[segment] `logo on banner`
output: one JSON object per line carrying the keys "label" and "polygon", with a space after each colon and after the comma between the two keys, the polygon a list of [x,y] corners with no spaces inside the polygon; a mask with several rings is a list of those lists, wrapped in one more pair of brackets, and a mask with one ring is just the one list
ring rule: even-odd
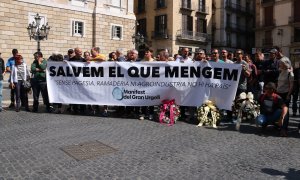
{"label": "logo on banner", "polygon": [[119,101],[123,99],[124,90],[123,89],[119,87],[115,87],[112,92],[112,94],[114,98],[114,99],[119,100]]}

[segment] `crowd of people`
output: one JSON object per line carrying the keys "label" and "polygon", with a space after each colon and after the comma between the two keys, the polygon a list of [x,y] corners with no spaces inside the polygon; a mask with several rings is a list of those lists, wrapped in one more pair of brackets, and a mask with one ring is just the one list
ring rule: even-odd
{"label": "crowd of people", "polygon": [[[10,102],[9,108],[14,109],[18,113],[23,106],[25,111],[39,112],[39,95],[41,94],[46,107],[46,111],[50,113],[62,113],[62,104],[50,104],[47,90],[46,73],[47,61],[59,61],[90,62],[95,61],[100,62],[107,61],[130,62],[176,61],[182,63],[196,61],[238,64],[242,65],[242,72],[239,81],[236,96],[243,92],[252,92],[255,100],[259,102],[261,106],[261,113],[256,121],[261,124],[263,130],[270,124],[274,124],[280,128],[280,136],[287,136],[287,131],[289,120],[289,105],[292,98],[292,113],[295,117],[300,111],[300,107],[298,101],[299,94],[300,72],[299,66],[293,67],[289,59],[282,52],[280,48],[275,47],[269,51],[269,59],[265,60],[263,52],[256,51],[253,61],[251,55],[243,52],[241,49],[237,49],[235,53],[229,52],[225,49],[212,49],[211,54],[206,54],[206,50],[200,49],[192,55],[188,48],[182,48],[180,53],[170,57],[168,50],[160,50],[155,58],[151,48],[146,48],[143,57],[139,58],[137,50],[133,49],[129,50],[126,55],[122,55],[122,50],[118,49],[116,51],[109,53],[108,57],[100,53],[100,47],[94,47],[89,51],[84,52],[79,48],[69,49],[66,56],[58,53],[53,53],[48,59],[44,58],[42,52],[38,52],[34,53],[34,60],[29,67],[17,49],[12,50],[12,57],[8,59],[6,63],[0,57],[0,112],[3,110],[2,101],[3,78],[5,74],[9,74]],[[151,121],[154,117],[154,106],[149,107],[117,107],[117,112],[124,117],[130,117],[142,120],[147,118]],[[108,106],[103,106],[70,104],[66,110],[73,114],[90,114],[95,115],[108,116]],[[196,107],[188,107],[180,106],[181,115],[180,118],[186,121],[193,121],[196,119],[195,114]],[[28,94],[32,92],[33,102],[32,109],[29,109]],[[232,112],[228,110],[224,119],[232,121]],[[28,88],[25,84],[29,81],[32,86]],[[185,113],[187,109],[190,113]]]}

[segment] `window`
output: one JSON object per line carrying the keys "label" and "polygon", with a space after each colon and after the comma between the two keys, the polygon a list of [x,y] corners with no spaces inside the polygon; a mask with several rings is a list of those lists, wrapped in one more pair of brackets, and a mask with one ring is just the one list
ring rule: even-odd
{"label": "window", "polygon": [[265,24],[263,25],[268,26],[272,26],[274,25],[273,20],[273,6],[268,6],[270,7],[265,7],[264,10]]}
{"label": "window", "polygon": [[145,38],[147,35],[146,26],[147,28],[146,23],[146,19],[141,19],[139,20],[138,21],[137,32],[144,36]]}
{"label": "window", "polygon": [[157,10],[158,8],[162,8],[166,7],[166,5],[165,0],[159,0],[155,1],[157,2]]}
{"label": "window", "polygon": [[300,42],[300,28],[294,28],[294,42]]}
{"label": "window", "polygon": [[181,0],[182,2],[182,8],[191,9],[191,0]]}
{"label": "window", "polygon": [[193,31],[193,17],[188,15],[182,15],[182,29],[185,31]]}
{"label": "window", "polygon": [[167,15],[162,15],[160,16],[156,16],[155,19],[155,35],[166,35],[167,31]]}
{"label": "window", "polygon": [[226,44],[227,46],[231,46],[231,34],[230,33],[226,33]]}
{"label": "window", "polygon": [[118,25],[112,25],[111,28],[112,26],[111,31],[111,39],[118,40],[122,40],[123,38],[122,33],[123,35],[123,30],[122,26]]}
{"label": "window", "polygon": [[146,12],[145,11],[145,0],[138,0],[138,13]]}
{"label": "window", "polygon": [[297,1],[295,0],[294,3],[294,8],[293,6],[294,12],[293,10],[294,14],[294,22],[300,22],[300,10],[299,12],[300,6],[300,1],[299,0]]}
{"label": "window", "polygon": [[79,36],[83,37],[84,35],[84,22],[82,21],[76,20],[72,20],[72,36]]}
{"label": "window", "polygon": [[226,24],[229,28],[230,27],[231,19],[231,15],[227,13],[226,16]]}
{"label": "window", "polygon": [[237,16],[236,19],[236,24],[238,28],[239,28],[241,24],[240,19],[241,18]]}
{"label": "window", "polygon": [[115,7],[121,7],[121,0],[109,0],[111,1],[111,5]]}
{"label": "window", "polygon": [[86,0],[71,0],[71,5],[82,7],[84,7],[86,2]]}
{"label": "window", "polygon": [[197,26],[196,31],[200,33],[206,33],[206,31],[207,21],[204,19],[198,18],[197,21]]}
{"label": "window", "polygon": [[205,0],[199,0],[199,11],[202,12],[206,12],[205,9],[205,4],[206,4]]}

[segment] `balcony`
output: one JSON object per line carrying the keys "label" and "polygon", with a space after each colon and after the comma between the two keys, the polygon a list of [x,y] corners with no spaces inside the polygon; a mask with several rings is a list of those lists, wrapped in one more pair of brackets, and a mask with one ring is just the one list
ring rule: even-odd
{"label": "balcony", "polygon": [[271,3],[275,3],[275,0],[261,0],[261,4]]}
{"label": "balcony", "polygon": [[289,24],[292,25],[300,24],[300,17],[294,17],[290,16],[289,19]]}
{"label": "balcony", "polygon": [[262,39],[262,45],[265,46],[273,46],[273,38],[265,38],[267,39]]}
{"label": "balcony", "polygon": [[240,33],[246,33],[246,26],[238,25],[240,24],[230,23],[226,23],[226,31],[228,31]]}
{"label": "balcony", "polygon": [[168,39],[169,38],[168,31],[167,29],[163,30],[157,31],[152,31],[152,37],[151,35],[152,39]]}
{"label": "balcony", "polygon": [[300,37],[298,36],[291,36],[291,43],[295,43],[300,44]]}
{"label": "balcony", "polygon": [[276,26],[276,21],[274,18],[273,21],[265,21],[263,25],[265,27],[271,27]]}
{"label": "balcony", "polygon": [[183,11],[190,12],[195,11],[195,5],[192,1],[186,0],[180,0],[182,1],[178,1],[180,2],[180,6],[179,6],[181,11]]}
{"label": "balcony", "polygon": [[196,12],[197,14],[201,14],[208,15],[209,13],[209,6],[199,6],[199,7]]}
{"label": "balcony", "polygon": [[225,7],[227,10],[232,11],[238,13],[246,13],[246,8],[244,7],[239,4],[232,3],[230,0],[227,0],[225,6]]}
{"label": "balcony", "polygon": [[206,33],[201,33],[193,31],[182,30],[178,30],[176,34],[177,39],[180,41],[198,42],[207,43],[211,41],[210,35]]}
{"label": "balcony", "polygon": [[266,22],[261,21],[258,23],[256,23],[256,30],[271,30],[275,28],[276,24],[276,20],[275,19],[272,21],[264,21]]}

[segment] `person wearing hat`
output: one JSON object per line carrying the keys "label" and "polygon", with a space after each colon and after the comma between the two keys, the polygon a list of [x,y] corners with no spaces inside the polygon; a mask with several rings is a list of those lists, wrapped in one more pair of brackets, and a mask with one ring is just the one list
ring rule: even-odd
{"label": "person wearing hat", "polygon": [[275,49],[271,49],[269,53],[270,53],[269,60],[266,60],[264,63],[264,67],[262,71],[260,72],[263,74],[264,78],[264,84],[267,84],[269,82],[277,83],[277,81],[279,73],[279,63],[276,57],[278,55],[276,55],[278,51]]}
{"label": "person wearing hat", "polygon": [[287,135],[288,121],[288,108],[283,99],[276,93],[276,88],[277,90],[275,83],[270,82],[264,87],[265,92],[259,97],[258,101],[260,105],[260,114],[256,119],[257,124],[262,126],[262,134],[268,125],[275,125],[279,127],[280,129],[280,135],[284,137],[288,136]]}

